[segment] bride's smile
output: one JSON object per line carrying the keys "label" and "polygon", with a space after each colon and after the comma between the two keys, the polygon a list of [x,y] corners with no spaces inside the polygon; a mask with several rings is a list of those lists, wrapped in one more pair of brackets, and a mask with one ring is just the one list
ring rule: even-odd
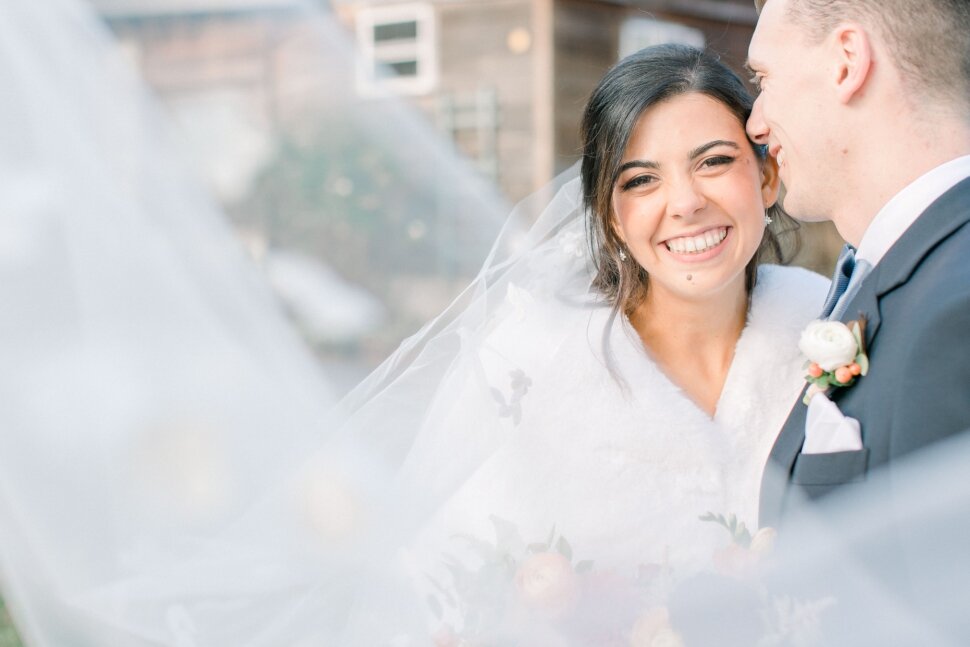
{"label": "bride's smile", "polygon": [[702,233],[680,236],[666,240],[664,244],[668,250],[677,255],[697,257],[721,247],[721,243],[725,240],[731,227],[727,226],[719,226],[706,229]]}
{"label": "bride's smile", "polygon": [[665,241],[661,245],[661,253],[665,251],[677,261],[689,264],[694,264],[706,262],[718,256],[733,242],[729,239],[734,231],[734,226],[715,226],[699,234],[674,237]]}

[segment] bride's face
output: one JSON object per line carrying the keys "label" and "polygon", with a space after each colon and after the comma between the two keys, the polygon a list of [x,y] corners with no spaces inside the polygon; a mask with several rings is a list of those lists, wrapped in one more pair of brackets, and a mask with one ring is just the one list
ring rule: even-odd
{"label": "bride's face", "polygon": [[708,96],[694,93],[681,95],[652,106],[641,115],[630,138],[613,191],[613,206],[617,233],[635,260],[649,273],[650,290],[655,297],[665,292],[688,298],[704,298],[728,289],[743,289],[745,268],[760,245],[765,229],[764,210],[777,199],[778,180],[771,162],[761,162],[753,151],[741,122],[728,108]]}

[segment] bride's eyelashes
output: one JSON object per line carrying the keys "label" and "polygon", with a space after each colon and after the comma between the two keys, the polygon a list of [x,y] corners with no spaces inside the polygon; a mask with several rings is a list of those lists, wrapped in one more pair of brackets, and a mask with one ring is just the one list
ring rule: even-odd
{"label": "bride's eyelashes", "polygon": [[[697,167],[698,171],[711,170],[717,170],[727,166],[736,161],[735,157],[727,155],[716,155],[705,159],[700,162]],[[654,184],[660,180],[657,176],[650,174],[641,174],[630,179],[620,185],[621,191],[626,191]]]}
{"label": "bride's eyelashes", "polygon": [[621,189],[622,191],[626,191],[651,184],[656,183],[658,177],[644,173],[643,175],[639,175],[622,184]]}
{"label": "bride's eyelashes", "polygon": [[717,155],[704,159],[699,166],[700,169],[721,167],[733,163],[736,159],[735,157],[724,155]]}

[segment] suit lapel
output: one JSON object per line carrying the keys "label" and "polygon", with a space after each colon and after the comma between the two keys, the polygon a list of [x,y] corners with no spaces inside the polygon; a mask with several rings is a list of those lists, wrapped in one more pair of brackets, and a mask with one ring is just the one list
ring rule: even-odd
{"label": "suit lapel", "polygon": [[956,185],[931,204],[890,249],[878,265],[879,271],[878,278],[875,282],[877,297],[881,297],[905,283],[928,254],[942,241],[970,220],[970,177]]}
{"label": "suit lapel", "polygon": [[784,499],[787,493],[789,478],[795,461],[804,441],[807,409],[802,400],[806,389],[804,389],[796,401],[788,417],[777,438],[769,456],[762,479],[759,508],[759,526],[776,526],[784,507]]}

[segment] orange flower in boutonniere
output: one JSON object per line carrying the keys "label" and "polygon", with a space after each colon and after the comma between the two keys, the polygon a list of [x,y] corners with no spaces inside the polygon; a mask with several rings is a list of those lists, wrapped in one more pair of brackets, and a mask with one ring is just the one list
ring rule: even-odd
{"label": "orange flower in boutonniere", "polygon": [[799,342],[799,348],[807,358],[805,366],[807,372],[805,380],[811,384],[803,400],[806,405],[815,394],[827,392],[830,388],[843,388],[852,385],[858,377],[867,375],[869,365],[868,358],[865,352],[864,341],[865,318],[846,323],[835,321],[813,321],[804,329]]}

